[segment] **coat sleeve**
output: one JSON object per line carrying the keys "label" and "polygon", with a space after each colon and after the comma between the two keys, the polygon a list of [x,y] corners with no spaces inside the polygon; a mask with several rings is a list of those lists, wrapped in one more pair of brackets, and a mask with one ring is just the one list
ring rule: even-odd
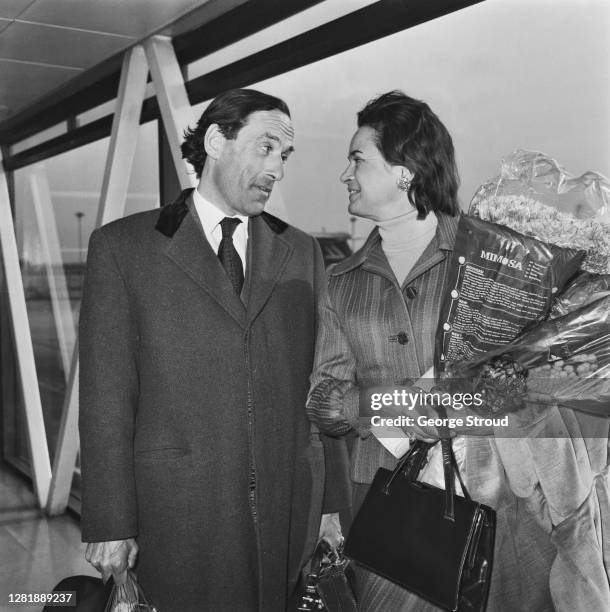
{"label": "coat sleeve", "polygon": [[85,283],[79,323],[79,347],[80,369],[79,394],[79,417],[82,508],[81,512],[82,538],[85,542],[123,539],[137,535],[137,515],[133,452],[134,428],[138,386],[136,359],[137,328],[130,309],[127,288],[103,228],[94,232],[90,238]]}
{"label": "coat sleeve", "polygon": [[345,437],[332,437],[321,434],[321,439],[324,450],[325,472],[325,484],[323,498],[322,513],[336,513],[350,508],[352,498],[349,471],[350,461]]}
{"label": "coat sleeve", "polygon": [[316,424],[323,433],[336,436],[344,434],[354,429],[366,437],[369,432],[359,426],[359,390],[356,379],[356,360],[339,316],[334,308],[328,291],[324,291],[319,300],[318,330],[313,372],[307,406],[309,418]]}
{"label": "coat sleeve", "polygon": [[[312,423],[313,430],[320,436],[324,451],[325,473],[325,482],[323,499],[322,514],[333,513],[345,510],[351,507],[351,485],[349,475],[349,455],[344,437],[332,437],[324,434],[320,434],[316,425]],[[318,304],[322,296],[326,291],[327,281],[323,263],[323,258],[316,240],[317,265],[315,291]],[[322,321],[320,316],[321,310],[317,309],[316,323],[318,342]]]}

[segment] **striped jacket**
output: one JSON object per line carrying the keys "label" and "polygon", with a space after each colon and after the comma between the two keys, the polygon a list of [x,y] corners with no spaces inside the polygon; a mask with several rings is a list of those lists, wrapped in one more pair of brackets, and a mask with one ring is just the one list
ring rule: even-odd
{"label": "striped jacket", "polygon": [[376,227],[361,249],[331,269],[328,284],[328,291],[322,299],[315,362],[308,403],[309,417],[325,432],[337,435],[356,429],[359,434],[352,452],[351,476],[355,482],[370,483],[379,467],[394,468],[395,460],[358,421],[359,387],[364,384],[393,385],[409,384],[422,376],[433,365],[434,339],[459,218],[438,213],[438,223],[435,235],[402,284],[398,284],[381,246],[381,239]]}
{"label": "striped jacket", "polygon": [[[608,426],[601,418],[596,428],[598,438],[586,440],[577,419],[554,409],[541,421],[524,422],[523,438],[466,437],[463,477],[473,499],[493,507],[498,512],[492,581],[487,610],[493,612],[609,609],[610,591],[606,570],[609,545],[599,529],[608,507],[610,474],[607,451]],[[436,234],[400,287],[381,248],[381,240],[376,228],[359,251],[333,268],[328,279],[328,292],[321,299],[317,347],[308,402],[309,417],[325,432],[336,435],[354,431],[358,432],[352,452],[351,475],[354,482],[370,483],[379,467],[393,468],[397,461],[358,421],[359,386],[366,384],[404,384],[417,379],[432,366],[435,334],[459,218],[440,215]],[[434,607],[378,577],[362,608],[367,610],[426,611]]]}

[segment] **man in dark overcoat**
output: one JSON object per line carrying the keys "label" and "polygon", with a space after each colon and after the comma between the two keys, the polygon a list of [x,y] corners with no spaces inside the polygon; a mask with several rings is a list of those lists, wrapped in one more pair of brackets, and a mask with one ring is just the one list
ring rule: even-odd
{"label": "man in dark overcoat", "polygon": [[[181,150],[200,178],[197,189],[184,191],[172,205],[120,219],[95,231],[90,240],[85,287],[80,317],[80,425],[82,481],[82,533],[89,561],[107,577],[112,573],[120,583],[127,567],[135,567],[139,584],[160,612],[284,610],[318,534],[324,485],[324,457],[321,439],[310,429],[304,408],[313,359],[317,296],[324,283],[323,261],[315,239],[262,211],[293,147],[293,127],[284,101],[252,90],[232,90],[216,98],[204,112],[196,128],[188,131]],[[325,511],[339,510],[341,489],[328,481]]]}

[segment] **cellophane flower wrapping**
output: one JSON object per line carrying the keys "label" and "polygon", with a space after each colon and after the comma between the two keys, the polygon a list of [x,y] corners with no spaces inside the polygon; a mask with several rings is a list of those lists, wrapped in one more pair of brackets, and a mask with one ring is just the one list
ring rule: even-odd
{"label": "cellophane flower wrapping", "polygon": [[567,314],[579,308],[610,294],[610,274],[592,274],[582,270],[564,289],[556,298],[553,303],[549,318],[553,319]]}
{"label": "cellophane flower wrapping", "polygon": [[594,273],[610,273],[610,183],[601,173],[587,172],[577,177],[570,174],[554,159],[543,153],[518,149],[502,160],[500,175],[481,185],[470,203],[469,214],[491,222],[506,226],[526,235],[535,237],[544,242],[558,246],[586,250],[587,254],[582,269]]}
{"label": "cellophane flower wrapping", "polygon": [[442,302],[436,341],[436,369],[438,374],[447,374],[455,377],[461,375],[459,366],[469,360],[486,354],[510,342],[526,329],[545,319],[549,314],[554,296],[577,273],[585,252],[550,245],[505,227],[463,214],[459,222],[447,281],[448,289]]}
{"label": "cellophane flower wrapping", "polygon": [[[487,399],[480,412],[486,414],[518,411],[529,401],[545,402],[597,415],[610,416],[610,275],[610,183],[601,175],[590,171],[577,178],[569,174],[553,159],[542,153],[518,150],[503,160],[500,175],[480,186],[473,199],[468,213],[474,217],[537,239],[549,246],[582,249],[586,253],[579,272],[561,286],[557,285],[550,309],[537,321],[527,325],[510,339],[502,338],[498,346],[439,364],[438,373],[445,377],[444,386],[481,392]],[[511,329],[513,313],[502,313],[499,307],[495,316],[505,322],[495,324],[502,329]],[[484,315],[480,312],[474,314],[474,325],[485,326]],[[443,323],[452,325],[455,314],[450,313]],[[440,325],[437,337],[437,354],[442,331]],[[538,295],[544,295],[547,289],[542,283]],[[445,301],[450,299],[451,287]]]}
{"label": "cellophane flower wrapping", "polygon": [[525,333],[511,343],[473,359],[459,363],[454,372],[460,382],[466,380],[472,384],[472,390],[483,394],[485,400],[484,413],[503,414],[520,410],[526,402],[534,400],[543,403],[556,405],[600,416],[610,416],[610,294],[575,309],[563,316],[547,319]]}

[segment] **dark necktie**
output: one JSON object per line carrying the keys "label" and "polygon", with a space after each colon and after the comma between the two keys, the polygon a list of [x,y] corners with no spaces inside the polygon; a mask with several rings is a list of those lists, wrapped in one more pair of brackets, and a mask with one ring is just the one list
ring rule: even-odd
{"label": "dark necktie", "polygon": [[232,236],[237,226],[242,221],[234,216],[233,218],[225,217],[220,223],[222,234],[222,239],[219,246],[218,257],[224,268],[237,294],[240,295],[244,280],[244,273],[241,259],[234,245]]}

